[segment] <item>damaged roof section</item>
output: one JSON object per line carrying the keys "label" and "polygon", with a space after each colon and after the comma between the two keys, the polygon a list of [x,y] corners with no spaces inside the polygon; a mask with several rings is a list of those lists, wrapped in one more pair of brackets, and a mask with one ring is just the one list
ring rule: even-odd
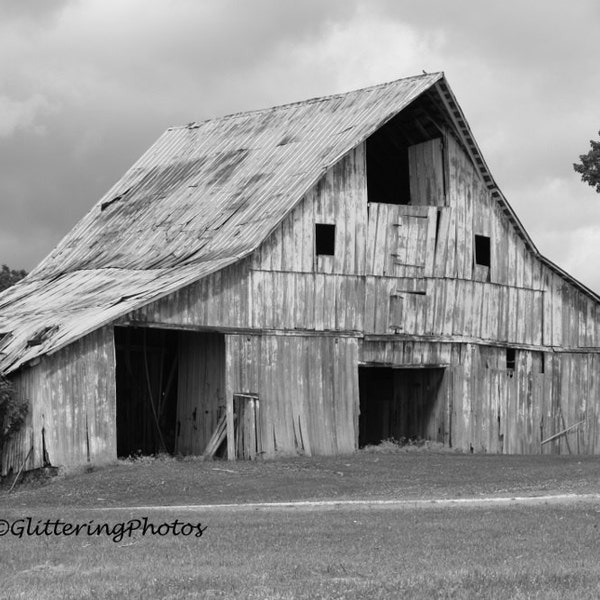
{"label": "damaged roof section", "polygon": [[38,346],[42,344],[54,334],[58,331],[58,326],[46,326],[37,331],[32,337],[27,340],[27,347]]}
{"label": "damaged roof section", "polygon": [[50,283],[43,279],[29,280],[22,286],[14,286],[0,296],[0,331],[5,331],[9,323],[14,326],[13,333],[0,340],[0,371],[8,373],[41,355],[50,354],[104,325],[160,296],[169,294],[206,275],[230,264],[231,260],[217,260],[178,269],[135,271],[111,269],[77,271],[63,275]]}

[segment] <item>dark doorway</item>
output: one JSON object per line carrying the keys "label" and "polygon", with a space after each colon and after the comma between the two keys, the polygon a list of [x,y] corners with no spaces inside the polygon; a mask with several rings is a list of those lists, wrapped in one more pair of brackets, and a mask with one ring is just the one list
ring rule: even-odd
{"label": "dark doorway", "polygon": [[360,412],[359,425],[359,447],[380,442],[389,439],[400,441],[423,439],[444,442],[444,398],[441,392],[444,373],[444,368],[401,368],[379,367],[359,367]]}
{"label": "dark doorway", "polygon": [[121,457],[140,454],[147,455],[162,452],[173,453],[175,448],[178,387],[178,352],[179,336],[178,332],[164,329],[123,327],[115,327],[117,419],[117,455]]}
{"label": "dark doorway", "polygon": [[138,327],[115,327],[117,414],[117,456],[146,455],[162,452],[187,455],[198,455],[203,453],[225,409],[225,342],[223,334],[211,332],[183,331]]}
{"label": "dark doorway", "polygon": [[398,143],[392,126],[388,124],[377,131],[367,139],[366,148],[367,183],[368,201],[393,204],[410,204],[410,185],[408,147]]}

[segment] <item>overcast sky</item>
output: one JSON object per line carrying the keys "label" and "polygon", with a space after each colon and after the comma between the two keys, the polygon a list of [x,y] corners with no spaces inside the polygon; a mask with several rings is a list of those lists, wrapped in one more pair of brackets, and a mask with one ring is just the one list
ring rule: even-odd
{"label": "overcast sky", "polygon": [[600,198],[571,168],[600,130],[600,2],[596,0],[45,0],[0,0],[0,264],[29,269],[33,268],[168,126],[329,94],[427,72],[444,71],[464,111],[494,177],[542,253],[596,291],[600,291]]}

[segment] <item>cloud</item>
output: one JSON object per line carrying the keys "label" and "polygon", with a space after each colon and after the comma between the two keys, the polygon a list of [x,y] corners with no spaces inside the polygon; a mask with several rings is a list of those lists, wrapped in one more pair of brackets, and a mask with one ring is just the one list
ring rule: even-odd
{"label": "cloud", "polygon": [[561,257],[561,261],[564,268],[571,274],[592,289],[596,291],[600,289],[598,273],[598,248],[600,248],[600,224],[589,223],[591,224],[571,230],[564,231],[561,242],[563,250]]}
{"label": "cloud", "polygon": [[[321,86],[328,85],[339,92],[418,74],[424,69],[431,71],[440,70],[440,65],[437,61],[437,54],[442,43],[443,35],[423,32],[401,21],[383,20],[374,14],[363,4],[358,7],[354,15],[343,22],[332,25],[321,38],[300,44],[292,50],[293,63],[298,74],[302,72],[318,74]],[[419,63],[423,69],[414,70]]]}
{"label": "cloud", "polygon": [[51,110],[50,104],[45,97],[39,94],[35,94],[25,100],[19,101],[0,95],[0,137],[8,137],[15,133],[18,129],[25,129],[40,134],[44,132],[44,126],[35,124],[40,121],[39,117]]}
{"label": "cloud", "polygon": [[72,4],[74,0],[20,0],[16,1],[8,0],[0,0],[0,21],[15,23],[13,22],[45,23],[57,17],[67,5]]}

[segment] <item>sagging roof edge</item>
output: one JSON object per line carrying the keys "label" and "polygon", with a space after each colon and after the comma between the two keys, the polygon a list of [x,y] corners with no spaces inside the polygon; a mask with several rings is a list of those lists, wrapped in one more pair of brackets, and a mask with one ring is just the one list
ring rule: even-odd
{"label": "sagging roof edge", "polygon": [[[239,255],[223,261],[219,266],[206,272],[199,276],[195,276],[173,285],[162,288],[162,291],[149,299],[145,299],[137,303],[134,302],[123,310],[119,311],[93,323],[88,327],[84,328],[75,336],[69,339],[35,355],[23,361],[17,360],[2,372],[5,376],[18,370],[32,362],[37,360],[44,356],[50,356],[60,351],[95,331],[114,322],[128,313],[139,309],[147,305],[160,300],[182,288],[193,284],[212,274],[239,262],[247,255],[247,253],[243,256]],[[106,312],[111,313],[110,309],[118,305],[112,305]]]}

